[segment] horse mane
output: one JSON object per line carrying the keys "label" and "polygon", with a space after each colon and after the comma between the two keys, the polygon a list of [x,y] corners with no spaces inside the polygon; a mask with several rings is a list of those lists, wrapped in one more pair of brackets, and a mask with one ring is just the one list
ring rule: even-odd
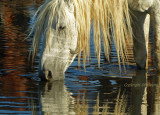
{"label": "horse mane", "polygon": [[[74,6],[75,12],[73,13],[75,13],[76,24],[78,32],[78,42],[77,46],[78,50],[78,59],[80,63],[81,54],[83,54],[83,63],[85,67],[86,59],[90,57],[90,34],[91,24],[93,21],[94,35],[95,51],[97,55],[98,63],[100,65],[101,43],[102,39],[103,40],[104,52],[107,59],[109,60],[110,50],[110,45],[113,37],[113,39],[117,52],[118,60],[119,64],[125,61],[126,57],[126,51],[127,53],[126,47],[127,41],[132,38],[132,32],[130,18],[128,4],[127,0],[72,0]],[[34,59],[34,56],[40,44],[41,36],[45,40],[46,44],[46,48],[50,46],[50,38],[55,13],[58,12],[57,7],[59,7],[59,5],[64,0],[47,0],[38,10],[35,16],[36,20],[31,30],[30,35],[34,33],[32,45],[33,50],[32,54]]]}
{"label": "horse mane", "polygon": [[74,0],[75,12],[75,16],[77,23],[78,36],[78,48],[80,49],[78,53],[79,55],[79,62],[80,60],[81,54],[83,51],[83,61],[84,67],[86,62],[86,58],[89,58],[90,54],[90,43],[89,45],[90,38],[90,34],[91,22],[93,22],[94,37],[95,51],[97,55],[98,63],[100,66],[101,42],[103,39],[103,43],[105,56],[109,61],[110,49],[111,51],[110,47],[112,39],[110,38],[113,38],[117,52],[118,59],[119,65],[127,59],[126,55],[127,51],[126,45],[131,42],[128,40],[132,40],[132,32],[130,18],[128,4],[127,0]]}

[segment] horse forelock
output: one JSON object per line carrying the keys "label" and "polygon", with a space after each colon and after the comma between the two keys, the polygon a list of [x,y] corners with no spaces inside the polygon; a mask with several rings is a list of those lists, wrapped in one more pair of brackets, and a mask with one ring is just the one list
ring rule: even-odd
{"label": "horse forelock", "polygon": [[52,30],[53,22],[55,15],[55,14],[59,12],[59,8],[63,5],[63,0],[47,0],[43,5],[39,7],[35,16],[36,20],[31,30],[31,33],[30,34],[34,33],[32,45],[33,50],[32,54],[32,58],[34,58],[35,53],[36,53],[38,48],[39,48],[41,38],[43,37],[43,41],[47,42],[46,43],[46,45],[49,49],[50,45],[50,42],[49,44],[50,39],[50,35]]}

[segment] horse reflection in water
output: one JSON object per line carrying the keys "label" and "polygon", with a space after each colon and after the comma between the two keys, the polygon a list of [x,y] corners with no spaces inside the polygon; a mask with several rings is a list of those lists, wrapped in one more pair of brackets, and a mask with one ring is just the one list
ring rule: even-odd
{"label": "horse reflection in water", "polygon": [[133,80],[131,85],[132,87],[131,86],[132,90],[131,90],[132,92],[132,96],[131,101],[132,99],[131,103],[132,103],[131,107],[131,111],[132,115],[136,115],[134,114],[139,115],[139,114],[143,115],[146,115],[147,113],[147,104],[148,106],[147,99],[147,74],[145,70],[140,70],[136,72],[136,76],[133,77]]}
{"label": "horse reflection in water", "polygon": [[160,76],[159,72],[156,76],[152,76],[154,77],[149,80],[151,80],[151,84],[149,86],[149,88],[148,88],[151,94],[149,98],[152,105],[149,106],[153,107],[151,109],[151,114],[156,115],[158,115],[160,112],[160,108],[159,110],[160,106],[160,102],[159,104],[160,100],[160,87],[159,89],[160,85]]}
{"label": "horse reflection in water", "polygon": [[[63,80],[49,82],[45,82],[41,89],[41,97],[42,111],[47,114],[60,114],[73,115],[77,114],[80,115],[84,115],[93,114],[97,115],[102,114],[102,115],[115,114],[123,114],[140,115],[145,115],[149,112],[154,113],[159,113],[159,109],[155,109],[160,105],[155,101],[158,99],[159,93],[159,80],[157,83],[157,80],[159,76],[154,76],[152,83],[151,82],[147,82],[147,72],[144,70],[138,70],[137,69],[135,77],[134,75],[132,81],[128,80],[127,81],[120,84],[118,84],[117,90],[114,91],[109,88],[106,88],[106,83],[104,82],[109,82],[108,79],[103,80],[103,82],[98,94],[88,91],[86,95],[87,99],[85,97],[81,97],[81,101],[77,103],[76,102],[75,100],[79,100],[78,96],[77,95],[77,99],[74,99],[69,91],[67,91],[66,87]],[[151,100],[151,102],[147,100],[147,95],[152,95]],[[152,110],[148,110],[148,106],[153,106]],[[149,94],[149,90],[150,90],[155,93]],[[150,87],[149,84],[153,84],[156,85],[151,87]],[[94,102],[87,102],[90,100],[94,100]],[[116,83],[119,83],[118,79]],[[101,79],[100,82],[102,82]],[[147,88],[149,89],[148,91]],[[93,96],[88,96],[91,95]]]}
{"label": "horse reflection in water", "polygon": [[160,75],[159,73],[153,76],[150,76],[148,79],[147,71],[143,70],[137,70],[136,75],[137,76],[133,76],[132,84],[130,84],[131,90],[131,99],[130,97],[131,102],[131,106],[129,107],[131,115],[145,115],[149,114],[154,115],[158,115],[160,112],[159,108],[160,104],[159,105],[160,98],[159,100],[160,89],[159,91],[160,83]]}
{"label": "horse reflection in water", "polygon": [[[114,90],[110,91],[109,92],[110,88],[102,88],[102,90],[107,90],[105,93],[109,93],[107,94],[111,96],[107,96],[107,95],[105,96],[110,98],[107,98],[103,99],[108,101],[106,102],[100,102],[102,103],[100,107],[98,104],[98,108],[102,115],[108,115],[112,114],[117,115],[123,115],[127,114],[132,115],[146,115],[148,111],[147,108],[150,103],[147,102],[147,72],[144,70],[137,70],[135,75],[132,80],[129,77],[128,81],[125,77],[125,81],[122,77],[120,81],[116,80],[115,80],[119,86],[116,87],[117,89],[115,97],[113,91]],[[101,97],[104,98],[104,92],[101,94],[99,94],[99,100],[101,100]],[[105,86],[107,80],[102,80],[102,81]],[[110,97],[114,97],[113,99],[111,98]],[[126,82],[123,82],[124,81]]]}
{"label": "horse reflection in water", "polygon": [[45,114],[58,115],[75,115],[75,110],[74,112],[75,108],[75,99],[72,97],[70,92],[68,91],[67,90],[64,84],[64,81],[54,81],[52,82],[47,82],[45,83],[45,87],[42,88],[41,102],[42,106],[42,110]]}
{"label": "horse reflection in water", "polygon": [[[155,65],[158,71],[160,67],[159,62],[159,58],[160,28],[160,0],[104,0],[100,1],[96,0],[47,0],[39,9],[37,15],[37,19],[32,29],[31,33],[34,33],[33,40],[33,58],[40,44],[41,38],[43,38],[42,43],[41,54],[41,58],[39,70],[39,74],[43,79],[52,80],[60,80],[64,79],[64,74],[67,69],[73,61],[77,54],[78,54],[79,63],[82,56],[83,58],[83,64],[85,68],[86,59],[90,57],[90,33],[91,23],[93,20],[94,35],[95,51],[97,55],[98,65],[100,65],[101,45],[101,39],[103,39],[103,43],[105,56],[109,61],[110,45],[113,38],[117,52],[119,65],[121,61],[124,63],[126,59],[127,48],[127,44],[131,45],[130,44],[130,40],[134,40],[134,55],[137,68],[142,69],[146,69],[147,53],[147,40],[149,32],[149,26],[150,18],[148,18],[147,14],[151,15],[151,20],[153,24],[154,33],[155,37]],[[130,7],[131,16],[129,12]]]}

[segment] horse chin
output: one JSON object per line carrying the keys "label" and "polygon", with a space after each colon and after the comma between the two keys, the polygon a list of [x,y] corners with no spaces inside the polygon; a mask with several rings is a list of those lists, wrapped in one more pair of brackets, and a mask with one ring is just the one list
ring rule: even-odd
{"label": "horse chin", "polygon": [[[54,48],[53,49],[55,50],[50,50],[50,52],[48,52],[44,51],[42,56],[41,61],[39,72],[39,76],[43,79],[42,80],[54,81],[55,80],[64,80],[65,76],[65,72],[73,61],[77,54],[73,54],[69,51],[71,50],[65,50]],[[58,53],[57,51],[58,49]],[[52,54],[54,55],[51,55]]]}
{"label": "horse chin", "polygon": [[54,62],[50,63],[52,62],[49,63],[49,61],[47,62],[45,62],[43,66],[44,66],[42,70],[41,68],[39,71],[39,76],[40,76],[42,80],[52,81],[59,80],[64,80],[65,76],[64,70],[65,72],[65,67],[61,67],[60,68],[60,64],[62,66],[62,65],[59,61],[58,63]]}
{"label": "horse chin", "polygon": [[64,80],[65,76],[65,73],[63,72],[52,72],[48,70],[44,71],[40,70],[39,73],[40,78],[44,81],[53,81],[60,80]]}

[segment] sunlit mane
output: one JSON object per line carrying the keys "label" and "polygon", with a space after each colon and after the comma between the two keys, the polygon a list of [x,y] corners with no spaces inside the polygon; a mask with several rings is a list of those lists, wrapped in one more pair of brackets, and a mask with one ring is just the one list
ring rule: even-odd
{"label": "sunlit mane", "polygon": [[[83,55],[83,64],[85,65],[86,61],[87,60],[85,59],[90,57],[90,34],[91,24],[93,21],[94,35],[95,51],[97,55],[98,63],[100,64],[101,42],[103,39],[104,50],[106,58],[109,60],[110,48],[112,37],[115,44],[117,52],[119,65],[122,60],[123,63],[126,58],[125,56],[126,52],[126,42],[131,38],[132,34],[128,5],[127,0],[74,0],[71,2],[73,2],[75,9],[75,14],[76,24],[78,32],[78,43],[77,50],[78,48],[79,61],[82,53]],[[52,27],[55,13],[59,11],[60,5],[62,5],[65,0],[48,0],[39,8],[36,15],[37,19],[34,25],[33,26],[31,33],[35,32],[34,33],[33,40],[33,55],[36,53],[40,43],[40,39],[43,35],[43,37],[46,43],[46,47],[50,47],[50,34],[52,30]]]}
{"label": "sunlit mane", "polygon": [[77,26],[79,35],[78,43],[79,53],[79,61],[81,56],[81,52],[83,52],[83,59],[84,65],[86,61],[85,59],[90,56],[90,47],[89,43],[90,39],[90,33],[91,23],[93,20],[94,35],[95,51],[97,55],[98,63],[100,64],[101,43],[101,40],[103,40],[104,50],[106,58],[109,60],[111,40],[112,37],[115,44],[117,52],[119,64],[120,64],[120,60],[121,58],[123,63],[126,58],[125,56],[126,52],[126,42],[130,39],[131,41],[132,32],[130,20],[128,5],[127,0],[74,0],[75,12],[75,17],[77,22]]}

